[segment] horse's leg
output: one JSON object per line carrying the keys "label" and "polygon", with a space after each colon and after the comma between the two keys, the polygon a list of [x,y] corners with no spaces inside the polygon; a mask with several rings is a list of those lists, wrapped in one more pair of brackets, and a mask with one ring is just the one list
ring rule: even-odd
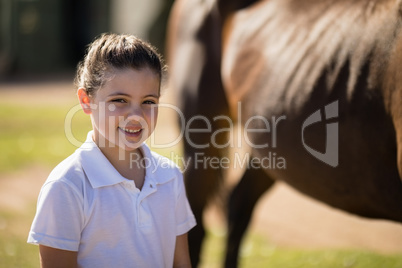
{"label": "horse's leg", "polygon": [[[202,115],[203,120],[195,120],[188,124],[188,128],[192,130],[187,132],[186,137],[183,141],[186,160],[186,169],[184,173],[187,196],[192,209],[197,221],[197,225],[189,233],[189,245],[190,255],[193,267],[197,267],[200,260],[200,254],[203,240],[205,233],[203,218],[203,212],[208,203],[218,192],[223,181],[222,170],[219,165],[212,164],[211,159],[219,160],[226,154],[226,150],[218,145],[228,144],[228,135],[224,132],[217,132],[223,129],[228,129],[228,122],[224,120],[213,120],[214,113],[219,114],[213,107],[221,107],[224,105],[208,107],[199,102],[192,102],[188,101],[185,106],[189,109],[198,106],[197,113]],[[204,130],[206,125],[207,120],[211,131],[205,132],[198,132],[194,130]],[[218,90],[215,94],[215,99],[219,99]],[[191,114],[186,109],[184,114]],[[192,119],[197,117],[188,117]],[[214,133],[213,139],[211,133]]]}
{"label": "horse's leg", "polygon": [[198,169],[192,165],[186,172],[186,187],[189,201],[197,222],[197,225],[188,233],[190,256],[193,267],[197,267],[200,260],[201,249],[203,240],[205,235],[205,231],[203,219],[203,214],[210,198],[216,191],[221,180],[218,170],[198,168]]}
{"label": "horse's leg", "polygon": [[237,267],[239,251],[241,241],[250,221],[254,207],[258,200],[275,182],[260,168],[258,169],[247,169],[240,181],[233,190],[229,199],[228,210],[228,235],[226,249],[225,267],[229,268]]}

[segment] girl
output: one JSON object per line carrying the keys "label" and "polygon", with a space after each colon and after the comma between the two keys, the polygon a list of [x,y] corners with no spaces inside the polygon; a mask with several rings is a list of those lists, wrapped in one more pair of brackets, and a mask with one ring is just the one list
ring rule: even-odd
{"label": "girl", "polygon": [[84,112],[91,117],[93,129],[88,135],[86,142],[52,171],[42,188],[38,199],[37,210],[27,242],[39,245],[41,267],[172,267],[190,267],[187,239],[187,232],[196,224],[187,200],[181,172],[172,162],[151,151],[144,142],[151,134],[155,126],[163,68],[161,59],[152,46],[133,36],[127,35],[104,34],[92,43],[85,58],[79,65],[76,78],[78,98]]}

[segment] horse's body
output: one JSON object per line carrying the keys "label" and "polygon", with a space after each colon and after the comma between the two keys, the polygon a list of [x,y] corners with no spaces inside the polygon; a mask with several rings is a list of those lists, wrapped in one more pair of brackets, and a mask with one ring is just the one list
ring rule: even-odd
{"label": "horse's body", "polygon": [[[211,129],[202,133],[191,133],[184,142],[185,155],[193,159],[195,154],[221,157],[227,150],[211,145],[211,134],[229,126],[225,120],[213,120],[222,115],[249,123],[247,137],[250,141],[252,159],[264,160],[269,155],[284,160],[286,166],[264,166],[263,161],[259,168],[251,164],[230,197],[228,210],[229,232],[226,267],[236,266],[240,241],[249,222],[254,205],[262,194],[272,186],[275,180],[282,180],[302,192],[339,209],[362,216],[402,222],[402,74],[397,64],[402,62],[401,4],[394,0],[371,1],[353,0],[270,0],[253,3],[249,1],[226,1],[177,0],[172,13],[169,34],[169,63],[171,70],[171,85],[182,98],[182,107],[187,119],[200,114],[211,120]],[[213,168],[197,168],[193,165],[186,173],[187,194],[199,224],[190,234],[190,248],[193,264],[197,263],[204,230],[202,224],[202,213],[209,199],[219,186],[221,170]],[[218,145],[231,145],[223,132],[215,136]],[[206,129],[205,122],[194,120],[192,127]],[[194,144],[209,144],[203,148],[195,148]],[[272,123],[268,127],[264,118]],[[314,113],[320,109],[325,112]]]}

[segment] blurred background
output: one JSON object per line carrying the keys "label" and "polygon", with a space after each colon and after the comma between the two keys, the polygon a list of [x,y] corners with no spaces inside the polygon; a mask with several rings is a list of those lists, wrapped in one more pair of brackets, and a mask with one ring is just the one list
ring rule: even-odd
{"label": "blurred background", "polygon": [[84,54],[86,45],[102,32],[130,33],[150,41],[163,53],[166,23],[172,0],[151,0],[143,1],[135,0],[131,1],[126,0],[21,0],[0,0],[0,76],[4,79],[11,75],[24,74],[45,74],[67,71],[71,71]]}
{"label": "blurred background", "polygon": [[[113,32],[134,34],[153,43],[163,55],[167,18],[173,0],[29,0],[0,0],[0,267],[38,267],[38,248],[25,242],[36,208],[36,200],[41,186],[54,166],[74,151],[85,138],[91,127],[89,119],[78,109],[73,82],[75,67],[84,54],[87,44],[102,32]],[[282,184],[277,184],[258,204],[252,223],[241,252],[241,267],[272,267],[276,268],[291,267],[402,267],[402,226],[388,221],[362,219],[325,206],[296,192]],[[207,213],[208,239],[204,247],[201,267],[221,267],[226,224],[218,207],[211,206]],[[161,110],[156,132],[157,142],[174,140],[176,136],[172,128],[175,124],[174,114]],[[181,153],[180,144],[160,153],[170,157]],[[163,96],[163,102],[174,102],[167,88]],[[235,183],[239,173],[234,171],[230,183]],[[71,136],[77,143],[71,142]]]}

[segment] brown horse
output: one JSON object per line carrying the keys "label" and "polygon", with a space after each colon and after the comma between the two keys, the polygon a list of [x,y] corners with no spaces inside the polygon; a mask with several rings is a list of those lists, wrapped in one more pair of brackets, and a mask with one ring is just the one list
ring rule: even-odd
{"label": "brown horse", "polygon": [[192,128],[199,131],[188,131],[184,143],[185,156],[194,161],[185,173],[187,193],[199,225],[189,234],[191,256],[194,267],[198,263],[202,240],[205,233],[203,225],[203,210],[220,185],[223,169],[209,163],[200,165],[210,159],[224,159],[229,147],[235,146],[228,129],[232,128],[229,117],[243,125],[243,133],[251,152],[245,173],[231,194],[228,205],[228,231],[226,267],[236,267],[240,242],[250,220],[254,206],[263,193],[271,187],[276,180],[282,180],[296,189],[329,205],[360,216],[402,222],[402,76],[398,63],[402,63],[402,4],[397,0],[271,0],[262,1],[176,0],[171,15],[168,36],[168,61],[171,70],[170,85],[180,96],[182,109]]}

